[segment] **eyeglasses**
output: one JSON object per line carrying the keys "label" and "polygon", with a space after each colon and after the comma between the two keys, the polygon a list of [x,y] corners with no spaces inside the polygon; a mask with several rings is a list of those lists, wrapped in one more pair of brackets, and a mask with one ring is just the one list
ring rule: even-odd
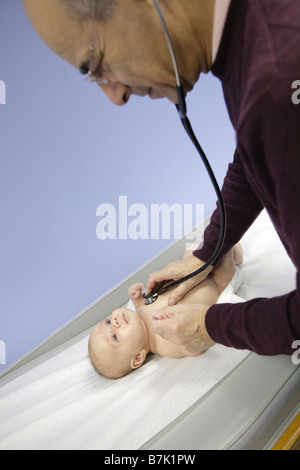
{"label": "eyeglasses", "polygon": [[89,60],[88,71],[86,80],[90,82],[94,82],[98,84],[102,84],[103,85],[108,84],[108,80],[102,77],[97,77],[93,71],[94,51],[95,28],[96,12],[96,2],[95,0],[94,15],[93,13],[92,24],[92,29],[90,45],[90,51]]}

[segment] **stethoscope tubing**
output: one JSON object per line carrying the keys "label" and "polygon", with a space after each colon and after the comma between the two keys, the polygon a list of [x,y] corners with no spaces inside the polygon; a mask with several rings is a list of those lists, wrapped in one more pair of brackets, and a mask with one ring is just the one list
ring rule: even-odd
{"label": "stethoscope tubing", "polygon": [[195,271],[169,284],[168,286],[160,288],[157,292],[144,295],[144,299],[148,299],[146,303],[152,303],[156,300],[158,296],[164,293],[204,271],[216,261],[222,250],[226,234],[226,210],[222,194],[213,171],[204,151],[196,137],[190,122],[187,116],[187,109],[184,91],[180,82],[180,78],[174,51],[166,25],[157,0],[153,0],[161,21],[173,63],[177,85],[176,86],[178,97],[178,103],[176,107],[183,126],[188,135],[195,147],[204,165],[209,176],[217,197],[220,215],[220,227],[218,241],[215,249],[208,261]]}
{"label": "stethoscope tubing", "polygon": [[[206,263],[201,266],[200,268],[189,274],[171,283],[167,286],[160,288],[157,292],[149,294],[143,298],[150,300],[152,296],[154,302],[160,294],[164,293],[204,271],[216,261],[223,247],[226,234],[226,210],[222,194],[213,171],[204,151],[203,150],[195,135],[190,122],[186,114],[186,109],[185,100],[183,96],[184,101],[184,105],[180,104],[176,105],[183,126],[194,145],[203,162],[211,181],[217,196],[220,214],[220,228],[218,240],[216,247],[213,253]],[[183,95],[182,87],[181,90],[178,90],[178,94]],[[179,102],[182,103],[182,95]]]}

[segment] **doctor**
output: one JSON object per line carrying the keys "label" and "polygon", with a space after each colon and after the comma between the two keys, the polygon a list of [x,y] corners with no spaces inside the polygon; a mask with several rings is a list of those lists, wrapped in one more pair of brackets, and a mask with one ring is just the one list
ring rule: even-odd
{"label": "doctor", "polygon": [[[266,208],[287,252],[297,269],[297,289],[289,294],[270,299],[262,298],[239,304],[181,306],[180,300],[196,284],[201,282],[209,273],[211,269],[179,286],[170,294],[168,307],[154,313],[152,327],[154,332],[199,354],[216,342],[231,347],[251,350],[263,355],[293,354],[292,343],[300,337],[300,130],[300,106],[294,98],[295,87],[300,79],[300,15],[299,0],[166,0],[160,0],[160,6],[170,33],[178,62],[182,84],[186,93],[191,91],[200,74],[210,71],[221,80],[228,112],[236,132],[237,144],[233,162],[229,167],[222,190],[227,212],[227,232],[222,254],[228,252],[240,239],[262,210]],[[175,104],[177,100],[174,72],[166,42],[153,0],[96,0],[97,11],[94,0],[23,0],[28,15],[35,29],[46,44],[59,55],[96,82],[114,104],[125,105],[132,94],[153,99],[166,97]],[[205,233],[204,245],[188,258],[171,264],[164,269],[150,276],[147,286],[147,294],[160,283],[169,279],[178,279],[200,267],[211,255],[217,243],[219,232],[219,213],[217,208]]]}

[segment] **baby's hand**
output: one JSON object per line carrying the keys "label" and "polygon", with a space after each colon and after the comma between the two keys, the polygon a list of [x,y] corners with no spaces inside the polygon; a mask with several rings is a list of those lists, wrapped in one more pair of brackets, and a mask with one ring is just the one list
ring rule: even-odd
{"label": "baby's hand", "polygon": [[144,285],[141,283],[136,283],[129,288],[128,293],[129,296],[132,301],[140,299],[142,296],[142,290],[144,289]]}

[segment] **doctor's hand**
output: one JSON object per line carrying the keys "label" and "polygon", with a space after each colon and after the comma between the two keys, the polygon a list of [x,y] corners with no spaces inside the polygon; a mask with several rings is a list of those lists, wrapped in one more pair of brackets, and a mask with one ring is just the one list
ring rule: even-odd
{"label": "doctor's hand", "polygon": [[[158,290],[164,285],[166,281],[174,280],[175,281],[195,271],[205,264],[200,259],[193,255],[189,255],[180,260],[173,262],[161,270],[150,274],[146,288],[146,294],[149,294],[153,289],[155,293]],[[209,266],[206,270],[184,282],[180,284],[175,288],[171,290],[168,300],[168,306],[174,305],[181,301],[186,294],[194,287],[204,280],[211,271],[213,266]]]}
{"label": "doctor's hand", "polygon": [[197,356],[201,354],[206,350],[215,344],[208,334],[205,325],[205,317],[210,306],[203,304],[180,304],[172,307],[166,307],[152,311],[151,330],[153,333],[161,336],[165,339],[181,346],[183,353],[189,356]]}

